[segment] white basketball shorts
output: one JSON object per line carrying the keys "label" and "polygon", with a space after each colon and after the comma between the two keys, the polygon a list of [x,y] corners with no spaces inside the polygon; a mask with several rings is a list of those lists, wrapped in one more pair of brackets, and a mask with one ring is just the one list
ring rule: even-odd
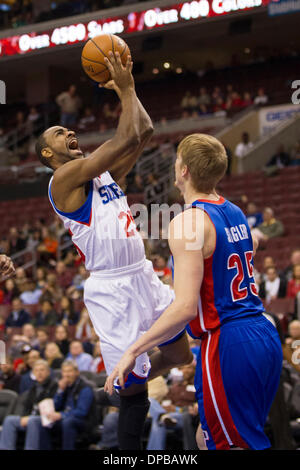
{"label": "white basketball shorts", "polygon": [[[84,301],[96,332],[100,338],[101,350],[107,374],[109,375],[117,364],[126,350],[144,333],[152,326],[174,299],[174,292],[169,286],[162,283],[154,271],[152,264],[149,260],[143,259],[142,261],[130,266],[104,271],[96,271],[91,273],[84,286]],[[134,368],[127,378],[126,387],[133,383],[141,383],[145,382],[149,374],[151,366],[148,355],[144,353],[138,357]],[[181,333],[169,342],[175,341],[183,334]]]}

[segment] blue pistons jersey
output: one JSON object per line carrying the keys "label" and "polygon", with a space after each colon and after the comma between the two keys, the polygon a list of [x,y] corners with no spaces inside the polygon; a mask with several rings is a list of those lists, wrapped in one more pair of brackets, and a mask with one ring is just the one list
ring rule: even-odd
{"label": "blue pistons jersey", "polygon": [[216,244],[214,252],[209,258],[204,260],[204,275],[199,297],[197,317],[190,324],[190,333],[195,337],[199,337],[205,332],[217,328],[224,323],[231,320],[260,314],[264,311],[262,303],[259,299],[253,275],[253,245],[250,230],[246,218],[241,209],[222,197],[218,201],[196,200],[190,207],[198,207],[204,210],[210,218],[215,228],[216,234]]}
{"label": "blue pistons jersey", "polygon": [[282,360],[282,351],[278,333],[270,321],[264,317],[262,303],[258,296],[253,275],[253,245],[250,230],[245,216],[237,206],[220,197],[218,201],[197,200],[190,206],[202,208],[210,218],[216,230],[216,245],[213,254],[204,261],[204,274],[199,297],[197,315],[186,328],[192,336],[201,339],[195,376],[195,389],[203,435],[208,449],[226,450],[234,446],[242,448],[263,449],[270,447],[270,443],[264,432],[264,426],[279,383]]}

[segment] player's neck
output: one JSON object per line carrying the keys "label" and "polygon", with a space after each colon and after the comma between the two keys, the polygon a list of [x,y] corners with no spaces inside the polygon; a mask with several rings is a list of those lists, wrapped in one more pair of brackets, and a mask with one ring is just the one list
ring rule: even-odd
{"label": "player's neck", "polygon": [[191,204],[195,201],[200,199],[203,200],[209,200],[216,201],[219,199],[219,195],[217,193],[215,189],[208,193],[207,193],[196,191],[192,188],[185,188],[185,190],[183,193],[185,204]]}

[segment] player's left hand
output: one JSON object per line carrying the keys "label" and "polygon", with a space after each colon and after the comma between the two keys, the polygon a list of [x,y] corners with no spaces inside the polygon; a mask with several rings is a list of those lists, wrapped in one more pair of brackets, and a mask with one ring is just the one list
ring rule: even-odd
{"label": "player's left hand", "polygon": [[112,395],[114,391],[114,381],[118,376],[120,388],[125,389],[125,380],[129,373],[134,368],[136,359],[135,355],[128,350],[124,354],[119,362],[107,379],[104,388],[105,391]]}
{"label": "player's left hand", "polygon": [[3,276],[10,276],[14,274],[15,273],[15,269],[12,261],[9,257],[3,254],[4,255],[0,255],[0,274]]}

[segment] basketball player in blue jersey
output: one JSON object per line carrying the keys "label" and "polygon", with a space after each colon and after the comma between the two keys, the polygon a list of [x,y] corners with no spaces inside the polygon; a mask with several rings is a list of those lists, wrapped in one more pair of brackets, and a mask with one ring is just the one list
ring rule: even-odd
{"label": "basketball player in blue jersey", "polygon": [[195,377],[196,396],[198,401],[201,427],[197,431],[198,448],[219,449],[227,450],[232,447],[256,449],[270,448],[270,443],[263,431],[266,419],[278,386],[282,362],[282,350],[277,330],[263,314],[263,306],[257,294],[253,272],[253,242],[246,218],[238,207],[216,193],[216,185],[226,172],[227,158],[223,145],[216,138],[202,134],[195,134],[187,137],[180,143],[175,164],[176,184],[185,198],[186,210],[173,219],[169,227],[169,243],[174,262],[174,278],[175,300],[147,332],[130,347],[106,382],[105,389],[111,393],[114,379],[118,376],[121,386],[139,355],[175,335],[188,323],[187,328],[192,337],[202,339]]}
{"label": "basketball player in blue jersey", "polygon": [[[100,337],[102,353],[107,373],[111,372],[129,346],[154,323],[172,301],[175,293],[160,281],[155,273],[151,262],[145,259],[143,240],[137,230],[124,194],[117,182],[130,171],[153,132],[151,120],[136,96],[132,72],[132,63],[130,57],[124,68],[119,55],[110,53],[110,59],[105,61],[113,79],[105,86],[116,91],[121,101],[122,111],[115,135],[85,159],[74,132],[61,126],[55,126],[48,129],[37,139],[36,150],[41,162],[54,170],[54,174],[49,183],[49,199],[54,209],[72,236],[72,240],[81,256],[90,275],[84,286],[84,301],[96,332]],[[192,359],[184,329],[151,356],[151,363],[146,352],[137,359],[136,364],[126,381],[126,390],[120,390],[119,443],[121,449],[140,449],[142,430],[149,406],[146,381],[178,363],[189,363]]]}

